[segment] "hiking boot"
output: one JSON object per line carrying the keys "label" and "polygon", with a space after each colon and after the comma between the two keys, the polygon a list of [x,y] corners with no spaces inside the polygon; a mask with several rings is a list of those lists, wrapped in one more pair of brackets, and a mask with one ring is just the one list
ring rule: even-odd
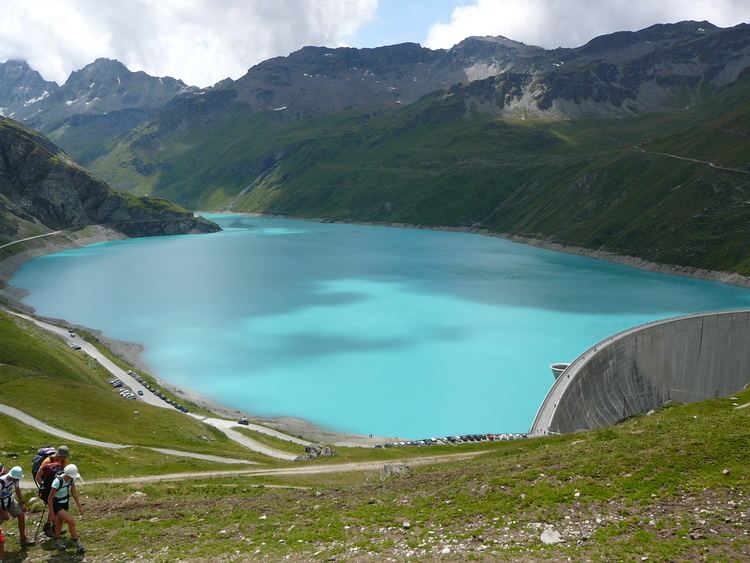
{"label": "hiking boot", "polygon": [[81,553],[85,552],[85,548],[81,542],[80,539],[76,539],[78,540],[75,540],[74,544],[76,548],[78,553]]}
{"label": "hiking boot", "polygon": [[35,542],[26,538],[21,538],[20,540],[20,544],[21,548],[32,546],[36,543]]}
{"label": "hiking boot", "polygon": [[46,536],[50,538],[54,537],[53,523],[48,522],[44,524],[43,528],[43,532]]}
{"label": "hiking boot", "polygon": [[67,546],[66,545],[66,544],[62,539],[57,539],[53,544],[53,548],[56,549],[61,550],[65,550]]}

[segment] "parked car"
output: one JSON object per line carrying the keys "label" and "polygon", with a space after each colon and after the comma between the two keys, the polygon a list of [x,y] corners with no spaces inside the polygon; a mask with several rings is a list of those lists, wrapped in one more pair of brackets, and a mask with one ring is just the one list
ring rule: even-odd
{"label": "parked car", "polygon": [[69,344],[69,347],[74,350],[81,350],[81,346],[77,344],[73,343]]}
{"label": "parked car", "polygon": [[249,420],[247,417],[243,416],[238,421],[239,424],[245,425],[249,425]]}
{"label": "parked car", "polygon": [[137,392],[137,394],[141,396],[143,395],[143,391],[139,389]]}

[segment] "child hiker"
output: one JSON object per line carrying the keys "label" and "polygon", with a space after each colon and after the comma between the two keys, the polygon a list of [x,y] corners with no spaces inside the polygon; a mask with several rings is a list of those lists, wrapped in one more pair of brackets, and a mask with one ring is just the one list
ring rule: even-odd
{"label": "child hiker", "polygon": [[71,495],[78,506],[79,514],[83,513],[77,490],[75,484],[75,480],[81,478],[75,464],[68,464],[64,469],[63,474],[56,476],[52,483],[48,499],[48,505],[50,512],[55,514],[54,545],[56,549],[66,549],[66,543],[60,539],[63,524],[67,524],[71,537],[78,552],[83,553],[85,549],[80,540],[75,520],[69,511],[69,500]]}
{"label": "child hiker", "polygon": [[25,531],[25,514],[26,508],[22,496],[19,484],[24,475],[21,466],[14,466],[5,474],[0,477],[0,521],[5,521],[15,517],[18,521],[19,538],[21,546],[25,547],[32,544],[27,537]]}

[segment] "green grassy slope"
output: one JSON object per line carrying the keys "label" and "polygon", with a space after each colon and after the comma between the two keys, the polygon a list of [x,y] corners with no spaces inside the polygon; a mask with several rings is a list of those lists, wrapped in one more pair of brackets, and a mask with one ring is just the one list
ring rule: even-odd
{"label": "green grassy slope", "polygon": [[[330,558],[349,560],[417,557],[424,560],[643,560],[743,560],[750,557],[750,537],[747,533],[750,472],[750,408],[736,409],[737,405],[750,401],[750,390],[731,398],[668,408],[650,416],[637,417],[612,428],[566,436],[496,444],[491,451],[470,461],[413,468],[414,476],[384,480],[373,472],[318,476],[233,478],[156,484],[85,487],[87,514],[81,532],[95,561],[117,554],[124,560],[139,557],[159,561],[180,559],[217,561],[259,559],[326,560]],[[547,525],[561,534],[561,544],[544,545],[539,538]],[[128,498],[136,489],[147,495],[136,500]]]}
{"label": "green grassy slope", "polygon": [[542,238],[565,244],[605,250],[673,264],[750,273],[750,250],[738,241],[749,239],[750,176],[633,149],[641,144],[646,151],[665,152],[736,166],[746,166],[750,147],[747,122],[750,118],[750,76],[744,76],[734,85],[683,111],[622,120],[570,122],[507,120],[476,110],[470,94],[459,89],[449,94],[434,94],[401,109],[364,114],[343,113],[311,121],[289,121],[274,113],[250,113],[240,105],[230,105],[209,118],[187,115],[142,127],[114,144],[114,149],[86,164],[117,186],[164,196],[196,208],[267,212],[306,217],[481,228]]}
{"label": "green grassy slope", "polygon": [[0,312],[0,384],[2,388],[0,402],[17,408],[53,426],[93,439],[145,446],[169,447],[189,451],[250,459],[257,456],[231,441],[222,433],[174,410],[157,408],[140,402],[122,399],[110,386],[111,375],[93,359],[79,352],[70,350],[62,340],[24,320]]}

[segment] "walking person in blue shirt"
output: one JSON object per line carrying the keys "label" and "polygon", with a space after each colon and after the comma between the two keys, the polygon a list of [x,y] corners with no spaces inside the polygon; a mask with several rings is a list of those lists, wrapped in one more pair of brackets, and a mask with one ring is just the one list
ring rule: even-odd
{"label": "walking person in blue shirt", "polygon": [[49,512],[55,514],[54,545],[55,549],[67,549],[64,541],[60,539],[63,524],[67,524],[72,539],[79,553],[83,553],[85,549],[80,540],[75,520],[69,511],[69,500],[71,495],[78,506],[79,514],[84,514],[75,485],[75,480],[81,478],[76,465],[70,464],[64,468],[63,474],[56,476],[52,483],[48,499]]}

